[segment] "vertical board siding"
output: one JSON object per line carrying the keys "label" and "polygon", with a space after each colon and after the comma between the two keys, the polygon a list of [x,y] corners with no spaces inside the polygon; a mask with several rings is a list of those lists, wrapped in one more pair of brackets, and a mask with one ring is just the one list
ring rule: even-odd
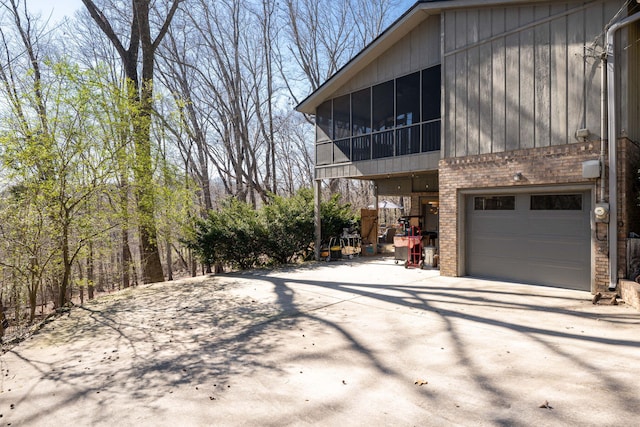
{"label": "vertical board siding", "polygon": [[483,8],[478,10],[478,30],[477,28],[478,36],[478,40],[483,40],[487,39],[491,37],[492,26],[490,24],[493,18],[493,11],[487,8]]}
{"label": "vertical board siding", "polygon": [[[567,129],[577,129],[584,128],[585,124],[585,112],[584,105],[585,101],[584,86],[584,32],[585,12],[581,11],[572,14],[567,17],[567,28],[570,29],[567,33],[568,64],[567,71]],[[570,143],[575,141],[574,137],[568,130],[565,142]]]}
{"label": "vertical board siding", "polygon": [[[455,157],[462,157],[467,155],[467,120],[466,112],[468,107],[466,103],[467,97],[467,69],[466,52],[464,51],[455,55],[455,68],[454,72],[455,78],[455,82],[452,88],[454,92],[455,112],[455,119],[453,131],[456,141],[454,153]],[[455,23],[453,27],[452,39],[454,43],[454,48],[460,48],[466,46],[467,24],[466,15],[467,11],[458,11],[454,13]]]}
{"label": "vertical board siding", "polygon": [[[491,44],[493,62],[492,66],[493,70],[492,76],[493,92],[492,102],[493,106],[492,122],[492,152],[500,152],[505,150],[505,132],[506,110],[505,106],[506,92],[506,69],[505,38],[499,38],[494,40]],[[491,22],[493,36],[504,34],[506,28],[505,21],[506,14],[504,9],[496,9]]]}
{"label": "vertical board siding", "polygon": [[459,11],[455,13],[455,32],[454,37],[455,43],[455,47],[459,48],[467,46],[467,11]]}
{"label": "vertical board siding", "polygon": [[479,74],[480,84],[479,115],[480,153],[489,153],[492,149],[492,126],[493,106],[492,59],[492,48],[491,44],[483,44],[478,47],[479,55]]}
{"label": "vertical board siding", "polygon": [[[535,75],[534,32],[531,28],[520,32],[520,84],[519,90],[520,102],[520,115],[519,119],[520,131],[520,149],[534,148],[535,136],[535,131],[534,127],[535,119]],[[533,11],[531,7],[521,9],[520,15],[521,19],[520,23],[523,24],[530,22],[533,18]]]}
{"label": "vertical board siding", "polygon": [[[470,49],[467,53],[467,118],[467,152],[470,154],[478,154],[480,145],[479,132],[480,126],[479,95],[480,87],[478,79],[478,74],[480,59],[478,49]],[[472,9],[467,12],[467,43],[472,44],[478,42],[478,34],[479,18],[477,9]]]}
{"label": "vertical board siding", "polygon": [[466,43],[469,44],[477,43],[479,40],[479,13],[477,9],[473,9],[468,11],[467,12],[467,34]]}
{"label": "vertical board siding", "polygon": [[468,107],[468,147],[469,155],[478,154],[480,143],[480,117],[481,113],[480,104],[480,92],[481,88],[479,76],[479,66],[480,58],[479,49],[471,49],[468,53],[468,97],[467,101]]}
{"label": "vertical board siding", "polygon": [[449,52],[456,49],[456,34],[455,15],[452,16],[453,12],[451,12],[441,17],[443,28],[442,27],[443,37],[443,47],[445,52]]}
{"label": "vertical board siding", "polygon": [[[536,26],[534,30],[534,54],[535,70],[534,74],[535,96],[535,103],[534,107],[535,117],[535,136],[534,147],[550,146],[550,101],[551,93],[550,88],[551,84],[550,79],[550,59],[549,30],[550,26],[548,23],[542,25]],[[548,16],[548,9],[536,8],[536,19]],[[543,13],[538,16],[539,11]]]}
{"label": "vertical board siding", "polygon": [[567,19],[564,17],[550,22],[550,45],[551,51],[550,74],[551,85],[550,90],[550,108],[551,112],[550,121],[550,145],[559,145],[567,143],[567,44]]}
{"label": "vertical board siding", "polygon": [[425,67],[420,67],[425,57],[429,57],[430,55],[428,44],[428,40],[423,31],[413,30],[409,35],[408,39],[409,39],[411,47],[410,54],[410,70],[420,69]]}
{"label": "vertical board siding", "polygon": [[454,55],[444,58],[444,63],[442,67],[444,94],[444,104],[443,119],[445,124],[444,141],[448,141],[441,147],[444,157],[455,157],[456,151],[456,139],[455,126],[456,108],[455,89],[456,85],[455,66],[456,58]]}
{"label": "vertical board siding", "polygon": [[493,120],[492,133],[492,152],[500,152],[505,151],[505,138],[506,110],[505,106],[506,92],[506,76],[505,42],[503,37],[492,42],[493,58],[493,96],[492,100],[493,107],[492,122]]}
{"label": "vertical board siding", "polygon": [[421,23],[398,42],[372,62],[332,95],[333,97],[352,92],[410,73],[439,64],[441,60],[441,52],[440,43],[441,37],[439,16],[431,16]]}
{"label": "vertical board siding", "polygon": [[[591,133],[600,136],[599,128],[601,113],[601,102],[592,102],[601,98],[601,62],[598,54],[601,52],[604,45],[604,28],[608,20],[603,17],[604,7],[602,3],[595,3],[586,10],[585,35],[585,44],[587,48],[585,52],[585,98],[586,118],[585,127],[589,129]],[[576,129],[569,129],[573,133]]]}
{"label": "vertical board siding", "polygon": [[[443,70],[446,88],[445,109],[444,156],[460,156],[577,143],[574,135],[577,129],[588,128],[595,139],[599,138],[600,114],[600,62],[596,56],[602,51],[603,28],[618,10],[622,1],[606,1],[591,2],[551,2],[544,4],[485,8],[445,11],[442,18],[444,28],[444,59]],[[630,61],[640,61],[639,55],[630,55]],[[634,124],[634,134],[640,133],[640,124]],[[637,114],[639,107],[637,103],[629,106]],[[635,93],[629,99],[637,98]],[[453,119],[445,120],[453,114]]]}
{"label": "vertical board siding", "polygon": [[[506,127],[505,150],[509,151],[520,149],[520,95],[520,37],[517,32],[506,37],[505,45],[506,53],[506,87],[508,88],[505,99],[506,105]],[[520,25],[519,8],[508,8],[505,14],[505,31],[511,31],[515,29]]]}
{"label": "vertical board siding", "polygon": [[520,146],[520,134],[519,130],[520,114],[519,96],[520,86],[520,76],[519,71],[520,65],[519,38],[519,34],[512,34],[506,38],[506,43],[505,47],[506,51],[506,87],[508,88],[505,99],[506,105],[506,142],[505,151],[519,150]]}
{"label": "vertical board siding", "polygon": [[401,61],[402,53],[403,48],[399,49],[392,49],[385,55],[386,57],[377,61],[378,67],[377,77],[382,81],[387,81],[392,79],[398,75],[397,68],[397,63]]}
{"label": "vertical board siding", "polygon": [[460,157],[468,155],[467,144],[467,131],[468,127],[467,112],[468,107],[467,100],[467,54],[466,51],[456,55],[455,84],[455,101],[456,105],[455,114],[455,137],[458,141],[456,145],[455,156]]}
{"label": "vertical board siding", "polygon": [[[480,89],[479,82],[479,54],[478,49],[471,49],[468,51],[467,66],[468,70],[467,79],[467,103],[468,107],[467,114],[467,155],[474,155],[479,153],[479,116],[480,112],[479,105],[479,93]],[[477,9],[467,11],[467,43],[471,44],[479,42],[479,14]]]}

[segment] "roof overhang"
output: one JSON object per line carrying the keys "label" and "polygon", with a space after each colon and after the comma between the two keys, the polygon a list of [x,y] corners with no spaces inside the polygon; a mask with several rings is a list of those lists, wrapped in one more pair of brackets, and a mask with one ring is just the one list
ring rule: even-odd
{"label": "roof overhang", "polygon": [[317,89],[295,107],[297,111],[308,114],[315,114],[316,108],[377,58],[414,29],[429,16],[438,15],[444,10],[451,9],[508,5],[523,3],[536,3],[549,2],[549,0],[498,0],[494,1],[480,0],[423,0],[416,3],[382,33]]}

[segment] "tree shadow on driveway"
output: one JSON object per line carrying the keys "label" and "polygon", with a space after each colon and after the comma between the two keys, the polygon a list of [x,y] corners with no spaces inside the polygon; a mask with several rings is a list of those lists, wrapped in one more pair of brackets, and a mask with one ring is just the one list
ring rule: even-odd
{"label": "tree shadow on driveway", "polygon": [[[640,405],[636,384],[620,373],[620,366],[639,350],[640,342],[629,328],[639,325],[640,316],[630,310],[591,306],[582,293],[486,282],[421,275],[376,261],[355,266],[332,265],[245,274],[229,274],[198,281],[148,285],[90,304],[47,326],[41,333],[3,357],[3,368],[12,373],[2,382],[3,400],[15,405],[13,409],[0,408],[12,425],[50,425],[57,420],[96,425],[112,424],[165,425],[179,414],[186,425],[249,425],[330,424],[360,416],[358,425],[377,420],[387,424],[405,424],[428,413],[431,425],[469,420],[478,425],[516,425],[539,421],[590,425],[609,419],[626,421]],[[560,402],[551,411],[538,408],[543,399]],[[597,416],[583,409],[592,404],[600,405]]]}
{"label": "tree shadow on driveway", "polygon": [[[560,397],[567,389],[576,396],[563,396],[576,399],[571,408],[551,413],[550,421],[580,423],[587,425],[597,424],[600,420],[632,420],[640,402],[637,382],[628,379],[634,375],[619,369],[632,361],[640,346],[635,329],[640,323],[640,314],[628,308],[593,306],[587,293],[522,285],[466,279],[431,278],[419,281],[411,280],[405,283],[377,283],[380,279],[365,281],[299,279],[266,275],[261,278],[272,285],[281,308],[334,328],[359,352],[367,357],[369,365],[380,375],[404,376],[395,364],[389,365],[360,339],[323,315],[332,305],[350,303],[357,310],[377,310],[381,313],[402,308],[398,315],[428,317],[426,330],[443,329],[454,347],[449,363],[458,365],[471,380],[465,386],[477,389],[488,406],[511,409],[513,401],[519,401],[518,388],[527,386],[517,378],[529,379],[533,388],[543,384]],[[494,361],[486,353],[510,346],[528,353],[524,362],[508,364],[505,368],[490,366]],[[297,295],[323,292],[337,300],[326,305],[315,306],[296,303]],[[516,425],[523,422],[523,414],[516,411],[497,411],[490,423],[502,425]],[[606,413],[595,416],[590,408],[601,407],[609,405]],[[429,395],[433,404],[443,396]],[[515,376],[515,381],[504,381],[504,376]],[[429,341],[430,332],[424,332],[425,339]],[[535,409],[531,413],[532,422],[536,418]],[[491,345],[494,338],[500,344]],[[425,366],[430,364],[425,356]],[[579,376],[580,382],[572,383]],[[455,392],[447,397],[454,398]]]}

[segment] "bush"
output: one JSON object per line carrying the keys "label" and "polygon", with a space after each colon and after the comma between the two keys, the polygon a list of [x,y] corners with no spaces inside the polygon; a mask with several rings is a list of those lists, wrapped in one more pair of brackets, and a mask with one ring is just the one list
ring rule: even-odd
{"label": "bush", "polygon": [[228,198],[223,202],[222,207],[219,212],[224,228],[224,241],[221,245],[222,249],[223,261],[241,269],[247,269],[258,265],[261,256],[264,252],[264,248],[266,239],[266,231],[260,219],[257,211],[252,208],[249,204],[239,201],[233,198]]}
{"label": "bush", "polygon": [[222,202],[220,209],[216,211],[210,211],[205,219],[198,219],[195,224],[193,235],[188,244],[196,253],[202,262],[207,265],[212,265],[216,263],[228,264],[243,269],[248,269],[258,264],[264,245],[266,233],[259,219],[257,212],[249,205],[232,198],[228,198]]}
{"label": "bush", "polygon": [[314,238],[314,223],[313,192],[309,189],[302,189],[295,196],[288,198],[277,196],[271,196],[269,204],[262,209],[262,217],[267,231],[266,252],[276,263],[285,264],[300,259],[308,259],[312,253],[312,245]]}
{"label": "bush", "polygon": [[[274,195],[270,196],[268,205],[257,211],[249,205],[232,198],[225,199],[218,210],[209,212],[206,218],[195,221],[191,237],[186,243],[193,249],[204,264],[209,265],[220,263],[244,269],[255,267],[269,261],[279,264],[284,264],[300,259],[308,259],[313,255],[314,231],[314,216],[313,193],[311,189],[302,189],[294,196],[287,198]],[[353,227],[356,219],[349,204],[341,204],[339,195],[333,195],[331,199],[321,204],[322,238],[326,243],[331,237],[340,235],[343,229]]]}
{"label": "bush", "polygon": [[194,251],[203,264],[210,266],[216,263],[224,261],[225,242],[227,239],[227,232],[225,223],[223,217],[219,211],[209,211],[207,217],[203,219],[199,218],[195,220],[192,232],[192,236],[184,242],[190,248]]}
{"label": "bush", "polygon": [[321,219],[322,243],[328,243],[330,238],[340,236],[345,228],[354,228],[358,222],[358,218],[354,214],[351,205],[347,203],[346,204],[340,203],[340,194],[334,194],[328,201],[321,203]]}

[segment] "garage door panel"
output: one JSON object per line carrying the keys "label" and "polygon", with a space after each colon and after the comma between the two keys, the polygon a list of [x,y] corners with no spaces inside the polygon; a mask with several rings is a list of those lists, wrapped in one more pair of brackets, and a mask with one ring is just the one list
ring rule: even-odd
{"label": "garage door panel", "polygon": [[473,227],[476,228],[478,233],[493,235],[499,234],[507,236],[510,235],[517,236],[522,232],[517,229],[517,224],[513,222],[513,218],[506,216],[497,216],[493,215],[489,216],[479,216],[476,217],[477,225]]}
{"label": "garage door panel", "polygon": [[583,265],[580,263],[573,263],[575,264],[566,263],[563,265],[559,265],[556,263],[532,262],[531,267],[535,270],[541,270],[546,272],[545,278],[545,282],[539,284],[561,287],[570,287],[566,284],[574,284],[574,289],[589,290],[590,288],[590,281],[588,275],[586,278],[583,274]]}
{"label": "garage door panel", "polygon": [[559,242],[551,238],[544,239],[539,237],[529,241],[528,249],[531,257],[536,257],[540,259],[550,259],[560,263],[564,261],[571,261],[581,263],[590,252],[589,248],[584,246],[583,241],[576,239]]}
{"label": "garage door panel", "polygon": [[[534,218],[530,216],[525,225],[527,230],[527,234],[533,234],[556,236],[558,229],[562,229],[562,236],[575,236],[579,238],[584,238],[584,233],[585,227],[589,227],[589,222],[582,221],[580,218],[576,218],[574,214],[574,218],[552,216],[544,218]],[[551,222],[553,225],[553,229],[548,228]]]}
{"label": "garage door panel", "polygon": [[[585,290],[590,290],[591,254],[590,210],[591,206],[589,191],[581,195],[582,210],[530,210],[531,194],[516,194],[514,203],[504,210],[478,210],[478,207],[490,206],[490,209],[496,209],[496,202],[489,200],[492,196],[479,196],[487,199],[483,204],[473,200],[475,196],[468,197],[466,208],[466,249],[467,274],[475,276]],[[559,199],[552,195],[553,200]]]}
{"label": "garage door panel", "polygon": [[[471,268],[475,271],[474,276],[486,278],[493,278],[512,281],[521,281],[520,278],[522,274],[522,260],[518,260],[513,258],[497,255],[496,255],[478,257],[473,260]],[[496,275],[496,270],[488,266],[499,264],[501,267],[499,276]],[[530,267],[526,266],[527,270]]]}
{"label": "garage door panel", "polygon": [[517,239],[513,238],[502,238],[504,237],[495,238],[488,235],[479,235],[477,239],[477,243],[474,247],[473,254],[492,256],[489,254],[495,254],[504,253],[514,255],[513,252],[519,250],[521,245]]}

